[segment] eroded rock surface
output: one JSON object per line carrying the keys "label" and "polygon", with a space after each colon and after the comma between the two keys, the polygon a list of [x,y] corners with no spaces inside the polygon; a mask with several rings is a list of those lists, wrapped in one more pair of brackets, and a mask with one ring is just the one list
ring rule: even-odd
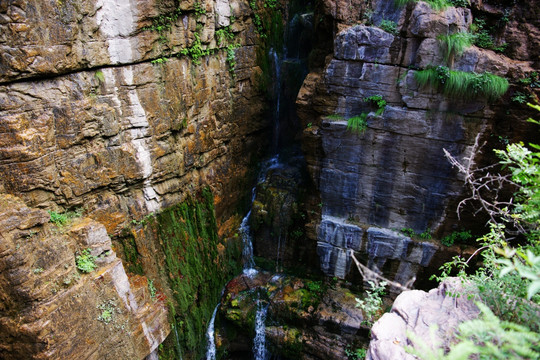
{"label": "eroded rock surface", "polygon": [[[477,135],[489,141],[494,122],[503,122],[504,105],[500,102],[491,103],[479,97],[448,98],[428,87],[419,87],[414,78],[415,71],[433,65],[446,65],[458,70],[480,73],[489,72],[507,78],[534,69],[533,61],[519,61],[500,54],[473,46],[446,64],[437,36],[457,31],[466,31],[474,20],[470,9],[450,7],[441,11],[434,10],[425,2],[412,2],[400,9],[390,2],[375,1],[370,21],[377,25],[384,19],[396,21],[396,31],[391,33],[375,26],[358,25],[344,26],[345,21],[333,13],[326,12],[342,23],[336,35],[332,54],[327,57],[324,68],[309,73],[297,98],[300,118],[305,126],[303,144],[310,173],[320,193],[321,220],[312,217],[311,222],[318,225],[317,239],[322,271],[331,276],[351,277],[349,251],[355,251],[374,271],[382,271],[388,278],[406,281],[431,263],[438,246],[424,241],[404,241],[397,231],[407,228],[419,235],[426,232],[441,236],[457,220],[454,215],[456,200],[462,196],[464,190],[458,173],[445,158],[443,148],[459,160],[469,157]],[[396,233],[374,246],[369,244],[363,232],[374,226]],[[349,131],[347,119],[364,115],[367,129],[357,132]],[[379,96],[387,102],[379,112],[376,104],[366,98]]]}
{"label": "eroded rock surface", "polygon": [[230,354],[251,352],[255,315],[260,306],[268,306],[265,330],[267,348],[272,353],[288,359],[347,359],[346,349],[366,346],[368,327],[364,321],[366,316],[356,306],[356,295],[344,288],[316,281],[281,275],[277,276],[261,272],[254,277],[242,275],[236,278],[229,283],[223,296],[219,314],[222,318],[218,321],[220,325],[217,336],[219,344]]}
{"label": "eroded rock surface", "polygon": [[[103,225],[89,219],[78,219],[61,227],[49,224],[49,214],[42,210],[27,207],[20,199],[9,195],[1,195],[0,200],[0,292],[1,299],[0,314],[0,350],[4,359],[42,358],[51,359],[113,359],[126,358],[141,359],[154,351],[170,332],[165,301],[159,294],[150,294],[146,277],[138,276],[128,277],[121,262],[111,247],[111,241]],[[84,250],[95,257],[95,269],[87,274],[77,269],[76,257],[82,255]]]}
{"label": "eroded rock surface", "polygon": [[[366,360],[388,360],[397,359],[412,360],[417,358],[405,351],[405,346],[411,346],[412,344],[408,337],[408,333],[424,342],[427,347],[448,345],[458,326],[463,322],[477,318],[480,312],[473,301],[464,296],[458,297],[454,295],[463,292],[463,285],[459,278],[448,278],[436,289],[432,289],[428,293],[418,290],[405,291],[397,297],[390,312],[383,315],[374,325],[371,331],[371,339]],[[432,327],[436,331],[431,335]]]}

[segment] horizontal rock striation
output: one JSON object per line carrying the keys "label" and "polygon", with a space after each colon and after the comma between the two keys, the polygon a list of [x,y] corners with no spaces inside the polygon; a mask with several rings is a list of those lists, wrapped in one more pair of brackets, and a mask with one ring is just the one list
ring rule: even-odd
{"label": "horizontal rock striation", "polygon": [[[244,192],[243,186],[252,157],[240,154],[260,154],[268,123],[262,118],[263,98],[257,87],[254,36],[250,18],[236,13],[248,5],[241,3],[230,3],[229,16],[236,16],[237,21],[231,30],[241,47],[236,50],[236,78],[232,77],[225,59],[226,54],[216,43],[214,32],[223,26],[217,23],[213,3],[204,3],[199,16],[193,9],[194,4],[160,9],[161,3],[124,2],[107,1],[87,2],[78,6],[72,2],[24,2],[11,4],[4,9],[5,27],[13,28],[16,24],[27,24],[23,33],[4,41],[24,63],[33,63],[25,47],[18,43],[26,32],[33,42],[26,41],[46,64],[60,66],[57,61],[40,53],[67,43],[82,50],[53,51],[55,55],[67,59],[65,69],[43,69],[25,65],[25,73],[2,71],[18,81],[0,86],[0,171],[3,175],[0,187],[3,191],[20,196],[30,205],[66,208],[85,206],[94,218],[104,222],[109,232],[118,232],[122,223],[181,201],[185,190],[194,191],[209,183],[215,192],[219,217],[227,216]],[[214,55],[205,57],[199,66],[186,56],[165,58],[193,45],[198,38],[202,49],[214,49]],[[151,30],[153,16],[175,10],[181,14],[167,31]],[[62,21],[47,21],[39,16],[66,10]],[[42,20],[44,32],[59,35],[41,38],[33,25]],[[68,74],[40,80],[36,79],[56,73]],[[23,80],[26,75],[37,80]],[[2,55],[9,58],[7,49]],[[5,59],[1,64],[10,67]]]}
{"label": "horizontal rock striation", "polygon": [[[143,358],[156,349],[170,331],[164,298],[152,295],[148,288],[147,279],[141,276],[128,277],[120,260],[112,249],[110,239],[102,225],[88,218],[74,220],[71,224],[59,227],[48,223],[49,215],[45,211],[27,207],[19,198],[3,194],[0,198],[0,292],[1,296],[0,317],[0,350],[3,359],[41,358],[52,359],[86,359]],[[94,257],[95,269],[88,273],[77,270],[76,260],[85,250]]]}
{"label": "horizontal rock striation", "polygon": [[[311,176],[319,191],[322,208],[322,216],[317,237],[321,266],[326,274],[343,278],[349,274],[350,262],[345,254],[350,250],[359,251],[358,257],[366,259],[377,272],[385,265],[385,275],[394,278],[405,268],[410,268],[403,280],[416,272],[403,254],[403,238],[393,234],[383,243],[392,249],[382,256],[373,253],[375,248],[366,245],[356,248],[350,244],[334,243],[329,233],[332,226],[341,227],[345,235],[351,226],[344,223],[359,224],[364,231],[371,226],[392,229],[408,228],[417,233],[443,231],[446,219],[453,217],[455,201],[464,194],[459,175],[445,158],[444,149],[460,160],[470,157],[477,134],[488,139],[494,123],[503,110],[500,103],[493,104],[473,94],[466,94],[462,97],[447,97],[428,87],[421,87],[416,82],[414,72],[429,66],[447,65],[456,70],[480,73],[487,72],[506,77],[533,69],[530,61],[517,61],[491,51],[472,46],[446,64],[437,36],[469,29],[473,19],[470,9],[450,7],[442,11],[435,11],[425,2],[416,2],[400,8],[383,1],[376,1],[371,19],[377,25],[382,19],[395,21],[396,32],[388,32],[378,27],[365,25],[345,26],[335,37],[333,52],[326,60],[325,67],[309,74],[297,98],[300,118],[305,126],[303,144]],[[414,255],[414,268],[426,267],[438,246],[426,243],[418,246],[418,255]],[[356,132],[348,130],[348,118],[364,117],[366,129]],[[384,261],[372,261],[376,259],[399,259],[405,263],[390,266]],[[379,109],[372,97],[378,97],[386,102]],[[329,218],[335,224],[328,227]]]}
{"label": "horizontal rock striation", "polygon": [[[12,194],[22,199],[20,207],[82,212],[90,219],[79,233],[52,232],[48,214],[42,210],[29,210],[16,216],[22,224],[37,216],[39,221],[31,224],[41,234],[27,238],[33,228],[21,235],[10,235],[13,229],[6,223],[0,224],[2,247],[0,261],[2,325],[0,331],[1,352],[10,358],[30,357],[59,359],[90,358],[120,358],[141,359],[154,351],[171,329],[163,303],[164,297],[183,312],[176,317],[197,316],[197,327],[185,320],[184,326],[194,331],[181,333],[193,354],[182,354],[188,360],[200,347],[198,330],[207,324],[206,301],[213,305],[229,268],[234,268],[236,247],[200,236],[177,235],[204,254],[204,260],[221,269],[219,278],[210,270],[199,281],[216,287],[210,295],[184,285],[193,279],[178,280],[186,272],[164,270],[163,241],[159,238],[160,219],[182,202],[195,197],[208,187],[208,216],[195,221],[185,216],[177,221],[191,221],[203,233],[217,234],[216,221],[221,225],[220,234],[226,237],[237,224],[235,212],[249,195],[247,190],[256,176],[253,164],[262,155],[271,136],[261,83],[262,71],[257,65],[257,35],[252,20],[252,11],[247,1],[108,0],[74,1],[3,1],[0,10],[0,195],[9,199]],[[75,267],[75,255],[88,248],[98,257],[99,269],[89,274],[80,274]],[[115,324],[96,320],[105,309],[115,316]],[[190,311],[174,297],[199,299]],[[164,294],[155,302],[148,293],[152,286]],[[187,258],[181,246],[168,262]],[[170,242],[179,243],[175,236],[163,235]],[[185,290],[171,289],[171,282]],[[166,214],[156,218],[148,215]]]}

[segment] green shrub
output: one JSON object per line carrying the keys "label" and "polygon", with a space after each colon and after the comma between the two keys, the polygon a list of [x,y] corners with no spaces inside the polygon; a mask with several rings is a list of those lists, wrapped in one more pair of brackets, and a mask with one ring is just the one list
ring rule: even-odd
{"label": "green shrub", "polygon": [[403,228],[399,231],[402,233],[407,236],[412,237],[416,235],[415,231],[411,228]]}
{"label": "green shrub", "polygon": [[355,116],[352,117],[347,120],[347,130],[348,130],[355,133],[360,134],[364,133],[367,127],[367,113],[362,113],[362,114]]}
{"label": "green shrub", "polygon": [[54,211],[49,210],[50,220],[50,222],[59,227],[61,227],[65,225],[68,221],[68,217],[66,213],[58,213]]}
{"label": "green shrub", "polygon": [[451,234],[444,237],[441,241],[442,244],[449,247],[456,243],[465,243],[472,238],[472,235],[470,231],[458,231],[460,232],[455,231],[457,232],[452,232]]}
{"label": "green shrub", "polygon": [[59,227],[61,227],[65,225],[71,220],[75,218],[80,217],[82,216],[83,210],[84,209],[80,208],[75,211],[67,211],[69,212],[60,213],[50,210],[48,212],[50,216],[50,222]]}
{"label": "green shrub", "polygon": [[365,317],[363,321],[364,324],[369,326],[373,324],[377,317],[380,313],[382,308],[383,302],[382,298],[385,293],[385,289],[387,282],[383,281],[378,284],[372,281],[368,281],[368,283],[371,288],[366,290],[366,294],[363,299],[356,298],[356,307],[360,308],[364,313]]}
{"label": "green shrub", "polygon": [[385,31],[394,35],[398,35],[399,33],[398,29],[397,28],[397,23],[391,20],[387,20],[383,19],[379,24],[379,28],[380,28]]}
{"label": "green shrub", "polygon": [[96,257],[92,255],[91,256],[90,249],[85,249],[80,252],[80,255],[76,256],[76,265],[79,270],[84,273],[89,273],[93,271],[97,268],[97,267],[96,263],[95,265]]}
{"label": "green shrub", "polygon": [[486,24],[485,20],[481,19],[475,19],[474,23],[471,26],[471,30],[473,34],[473,40],[475,45],[482,48],[493,50],[497,52],[504,52],[508,44],[504,43],[497,46],[495,39],[491,34],[497,30],[492,27],[490,29],[486,29]]}
{"label": "green shrub", "polygon": [[424,86],[428,85],[437,90],[442,92],[446,96],[465,99],[482,97],[490,100],[494,100],[505,94],[509,86],[509,82],[505,79],[487,72],[481,74],[450,70],[444,66],[439,66],[436,68],[432,67],[422,70],[415,71],[415,78],[419,85]]}
{"label": "green shrub", "polygon": [[221,46],[228,40],[232,40],[234,38],[234,34],[231,30],[229,25],[225,27],[220,29],[215,32],[215,35],[217,39],[218,45]]}

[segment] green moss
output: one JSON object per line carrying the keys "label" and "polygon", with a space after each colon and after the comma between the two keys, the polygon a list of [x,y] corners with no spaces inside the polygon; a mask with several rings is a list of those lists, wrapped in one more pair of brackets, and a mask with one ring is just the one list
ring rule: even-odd
{"label": "green moss", "polygon": [[143,275],[144,273],[140,257],[141,256],[137,247],[134,236],[130,233],[126,233],[125,235],[118,238],[118,240],[122,247],[124,258],[124,264],[127,268],[128,272],[139,275]]}
{"label": "green moss", "polygon": [[[219,300],[220,291],[227,280],[240,270],[240,248],[232,244],[225,246],[219,242],[213,204],[213,197],[210,191],[205,189],[197,199],[191,198],[156,215],[156,224],[158,236],[165,256],[165,262],[170,286],[172,290],[175,314],[172,321],[177,330],[180,344],[184,354],[192,354],[192,358],[198,358],[204,353],[206,328],[212,314],[213,309]],[[221,255],[217,249],[224,249]]]}

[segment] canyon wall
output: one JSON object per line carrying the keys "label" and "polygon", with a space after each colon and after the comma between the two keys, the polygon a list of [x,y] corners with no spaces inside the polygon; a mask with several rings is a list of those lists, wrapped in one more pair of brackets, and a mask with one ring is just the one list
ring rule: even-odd
{"label": "canyon wall", "polygon": [[[0,186],[3,224],[0,230],[0,259],[2,304],[0,314],[3,358],[139,358],[149,355],[171,333],[161,357],[197,357],[204,342],[204,330],[227,277],[238,271],[240,252],[238,241],[226,240],[233,235],[250,194],[247,190],[256,175],[256,164],[269,142],[270,124],[265,112],[264,75],[257,63],[257,34],[250,5],[245,1],[146,1],[124,0],[62,1],[3,1],[0,8]],[[99,266],[87,274],[76,269],[76,258],[88,250]],[[74,219],[65,224],[47,224],[50,217],[68,210]],[[111,322],[98,319],[105,311],[115,319]],[[185,212],[185,206],[197,209],[197,213]]]}
{"label": "canyon wall", "polygon": [[[436,89],[419,85],[415,78],[416,71],[430,67],[447,66],[453,70],[478,73],[488,72],[516,82],[539,68],[536,44],[539,30],[537,18],[531,17],[518,5],[505,7],[473,2],[470,8],[449,7],[443,10],[434,10],[425,2],[411,2],[401,8],[388,1],[376,1],[359,7],[360,11],[347,14],[336,12],[337,3],[323,2],[322,11],[328,18],[319,25],[335,32],[332,52],[307,77],[297,99],[303,126],[303,146],[312,180],[320,195],[321,220],[316,216],[311,218],[311,242],[316,243],[322,270],[328,275],[342,278],[358,276],[351,272],[351,252],[376,271],[405,284],[421,272],[429,274],[436,271],[445,258],[463,251],[455,246],[441,258],[440,243],[429,238],[445,235],[459,229],[455,212],[457,202],[466,194],[461,176],[445,157],[444,149],[461,162],[472,156],[480,165],[484,158],[494,159],[489,149],[497,144],[495,139],[520,139],[528,136],[524,112],[511,97],[519,88],[513,86],[501,100],[493,101],[471,93],[460,96],[446,96]],[[467,48],[463,54],[446,59],[439,37],[457,32],[468,32],[476,17],[491,21],[502,18],[504,13],[508,17],[499,29],[499,42],[509,41],[504,53],[473,46]],[[348,120],[357,117],[366,120],[365,130],[351,131]],[[482,220],[468,214],[459,226],[482,226]],[[489,142],[482,155],[472,153],[477,135],[480,143]],[[377,99],[386,101],[378,108]],[[520,23],[527,23],[527,31]],[[535,3],[533,13],[539,9]]]}

